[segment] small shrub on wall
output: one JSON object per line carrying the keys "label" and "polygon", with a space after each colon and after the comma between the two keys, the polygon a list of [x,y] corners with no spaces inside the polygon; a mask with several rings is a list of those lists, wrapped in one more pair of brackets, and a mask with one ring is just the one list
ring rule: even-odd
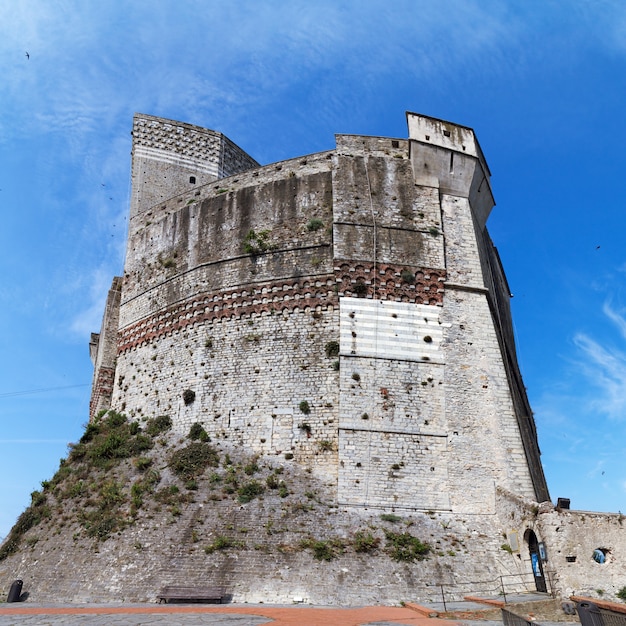
{"label": "small shrub on wall", "polygon": [[325,353],[327,357],[335,357],[339,355],[340,350],[340,346],[339,342],[335,341],[331,341],[325,344]]}

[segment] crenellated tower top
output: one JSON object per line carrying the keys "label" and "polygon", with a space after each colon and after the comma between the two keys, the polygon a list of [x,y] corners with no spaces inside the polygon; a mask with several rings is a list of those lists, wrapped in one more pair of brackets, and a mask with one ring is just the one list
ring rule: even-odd
{"label": "crenellated tower top", "polygon": [[190,124],[143,114],[135,114],[133,119],[132,166],[132,195],[130,211],[131,220],[160,202],[198,186],[259,166],[256,161],[221,133]]}

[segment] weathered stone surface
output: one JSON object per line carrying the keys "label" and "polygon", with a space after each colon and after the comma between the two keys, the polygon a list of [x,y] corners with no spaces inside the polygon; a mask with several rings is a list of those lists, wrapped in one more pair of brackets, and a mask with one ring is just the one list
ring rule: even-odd
{"label": "weathered stone surface", "polygon": [[[30,576],[41,597],[74,599],[147,599],[165,583],[202,581],[227,586],[237,601],[283,601],[297,595],[317,603],[353,604],[429,598],[432,584],[448,584],[450,593],[471,593],[463,581],[497,581],[505,575],[512,590],[534,586],[528,544],[531,530],[555,557],[543,564],[559,591],[581,590],[586,565],[564,566],[565,552],[591,553],[589,541],[606,550],[610,561],[598,572],[615,593],[612,562],[624,545],[621,523],[564,512],[535,514],[536,503],[549,500],[532,415],[516,360],[507,281],[485,224],[493,203],[487,166],[472,129],[408,113],[409,139],[337,135],[335,149],[262,167],[219,133],[159,118],[134,117],[131,215],[124,276],[115,281],[100,335],[93,338],[91,349],[95,366],[92,414],[108,406],[141,422],[163,414],[172,418],[172,434],[162,442],[167,449],[179,444],[196,422],[222,450],[241,457],[257,455],[261,464],[289,468],[291,501],[271,495],[241,506],[217,496],[205,475],[193,501],[182,507],[172,524],[164,524],[164,510],[143,515],[92,553],[77,521],[67,528],[49,523],[54,532],[33,544],[0,564],[1,577]],[[381,512],[402,515],[402,528],[413,530],[432,545],[431,559],[410,564],[394,562],[382,549],[364,555],[351,544],[357,531],[370,529],[381,543],[386,537]],[[303,537],[342,540],[347,549],[330,562],[319,562],[299,546]],[[246,548],[206,556],[196,546],[230,530],[245,534]],[[324,504],[309,508],[313,484]],[[130,465],[118,476],[129,486],[134,479]]]}

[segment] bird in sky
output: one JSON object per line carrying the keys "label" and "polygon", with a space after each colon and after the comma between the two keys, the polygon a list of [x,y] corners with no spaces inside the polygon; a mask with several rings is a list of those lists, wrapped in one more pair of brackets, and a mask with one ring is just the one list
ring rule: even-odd
{"label": "bird in sky", "polygon": [[25,53],[25,55],[28,61],[30,58],[30,56],[27,50]]}

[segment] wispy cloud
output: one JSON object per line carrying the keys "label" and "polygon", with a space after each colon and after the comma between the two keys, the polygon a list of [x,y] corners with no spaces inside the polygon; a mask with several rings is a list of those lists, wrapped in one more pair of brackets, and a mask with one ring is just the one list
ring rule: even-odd
{"label": "wispy cloud", "polygon": [[[574,342],[579,351],[579,357],[577,363],[589,386],[595,393],[586,394],[586,402],[590,415],[604,415],[615,420],[624,420],[626,416],[626,351],[613,343],[608,345],[584,333],[578,333],[574,338]],[[613,324],[619,332],[622,339],[626,339],[626,319],[622,313],[611,306],[610,302],[606,302],[603,307],[603,313]]]}
{"label": "wispy cloud", "polygon": [[83,302],[72,319],[70,325],[70,331],[80,337],[88,336],[92,332],[99,332],[103,315],[105,302],[111,285],[112,277],[109,268],[105,266],[96,269],[80,277],[83,284],[89,282],[85,289],[81,289],[81,293],[86,293],[87,297],[87,301]]}
{"label": "wispy cloud", "polygon": [[67,444],[67,440],[53,439],[0,439],[0,445],[5,444],[28,444],[26,445],[35,444]]}

